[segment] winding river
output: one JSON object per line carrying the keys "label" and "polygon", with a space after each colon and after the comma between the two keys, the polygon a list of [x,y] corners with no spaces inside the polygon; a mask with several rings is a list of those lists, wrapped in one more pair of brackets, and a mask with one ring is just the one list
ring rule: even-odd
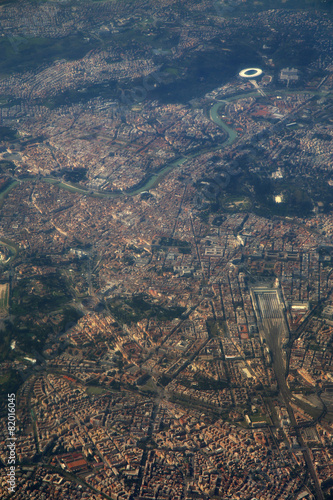
{"label": "winding river", "polygon": [[[175,168],[181,165],[190,159],[199,156],[203,151],[199,151],[179,158],[169,163],[156,173],[149,176],[143,184],[139,186],[120,193],[108,193],[104,191],[93,190],[78,186],[74,184],[59,181],[54,178],[41,178],[42,181],[56,185],[60,188],[83,194],[99,197],[114,198],[124,196],[134,196],[150,189],[156,186],[162,178]],[[227,135],[227,139],[219,145],[204,151],[207,152],[217,150],[230,145],[235,141],[238,136],[236,132],[219,118],[218,113],[218,109],[229,100],[224,101],[220,101],[215,103],[210,110],[210,116],[211,120],[223,129]]]}
{"label": "winding river", "polygon": [[[200,156],[204,152],[215,151],[225,147],[229,146],[236,140],[238,136],[237,132],[226,124],[218,115],[219,108],[232,101],[242,98],[254,96],[258,96],[258,92],[252,91],[231,96],[223,100],[218,101],[211,106],[210,113],[210,118],[213,122],[224,130],[228,137],[220,144],[209,149],[199,151],[176,159],[166,165],[156,173],[152,174],[140,185],[123,192],[113,193],[108,193],[104,191],[94,190],[73,184],[60,181],[54,178],[49,177],[41,178],[42,181],[56,185],[60,188],[68,190],[72,192],[103,198],[114,198],[126,196],[135,196],[156,186],[162,178],[175,168],[181,165],[190,159]],[[297,90],[293,91],[285,89],[281,89],[276,91],[267,92],[267,95],[274,95],[295,93],[308,93],[314,95],[327,95],[327,93],[318,91],[316,92],[312,91],[310,92]],[[7,193],[0,193],[0,200],[2,195]],[[14,181],[9,188],[13,187]]]}

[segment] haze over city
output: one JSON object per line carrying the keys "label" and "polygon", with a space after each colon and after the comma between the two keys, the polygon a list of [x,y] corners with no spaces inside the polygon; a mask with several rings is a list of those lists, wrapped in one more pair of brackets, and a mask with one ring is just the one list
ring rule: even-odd
{"label": "haze over city", "polygon": [[5,499],[114,500],[327,500],[333,498],[333,202],[332,143],[333,77],[332,0],[193,0],[175,1],[105,0],[0,1],[0,496]]}

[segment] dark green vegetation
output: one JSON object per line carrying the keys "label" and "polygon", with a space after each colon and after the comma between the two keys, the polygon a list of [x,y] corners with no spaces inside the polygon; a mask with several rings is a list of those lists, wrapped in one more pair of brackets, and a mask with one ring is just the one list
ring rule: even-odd
{"label": "dark green vegetation", "polygon": [[19,0],[0,0],[0,6],[8,4],[12,4],[18,1]]}
{"label": "dark green vegetation", "polygon": [[[295,171],[294,167],[286,162],[284,166],[285,174],[283,178],[273,179],[271,175],[272,167],[267,164],[265,170],[257,173],[251,172],[249,168],[264,163],[265,159],[261,158],[257,150],[253,148],[252,153],[243,155],[236,166],[238,171],[230,176],[229,182],[224,184],[219,182],[218,174],[213,177],[204,179],[204,183],[196,182],[198,196],[197,203],[202,218],[205,218],[205,214],[214,213],[222,215],[226,212],[233,213],[251,210],[259,215],[268,216],[296,216],[305,217],[311,215],[314,208],[319,204],[320,211],[327,212],[332,211],[333,189],[328,183],[326,178],[314,170],[313,176],[303,176],[301,172]],[[283,199],[281,203],[276,202],[277,195]]]}
{"label": "dark green vegetation", "polygon": [[[136,22],[130,21],[124,22],[113,31],[100,31],[97,36],[88,29],[66,37],[54,39],[25,37],[21,36],[4,38],[0,43],[0,52],[5,56],[0,59],[0,76],[19,71],[33,70],[44,63],[49,64],[59,59],[74,60],[82,58],[91,50],[113,46],[116,53],[108,62],[112,63],[122,59],[124,51],[137,47],[153,58],[164,75],[155,88],[149,83],[149,98],[159,98],[162,102],[188,102],[191,98],[198,97],[234,76],[245,65],[257,65],[262,66],[263,62],[258,52],[262,47],[258,40],[256,29],[248,29],[248,39],[245,44],[240,36],[233,35],[224,40],[219,37],[210,41],[201,51],[191,50],[179,59],[173,60],[170,49],[177,47],[180,39],[180,24],[175,20],[172,31],[156,19],[143,17]],[[136,86],[142,88],[142,79],[117,82],[111,79],[107,82],[86,86],[82,89],[71,89],[38,102],[52,108],[77,102],[85,102],[92,98],[99,96],[106,98],[117,99],[122,103],[123,92],[130,92]],[[273,58],[276,68],[287,65],[302,66],[309,64],[316,54],[311,40],[298,43],[290,42],[277,32],[269,43],[271,51],[268,55]],[[233,16],[246,12],[275,8],[289,9],[319,7],[326,9],[332,5],[332,1],[310,0],[271,0],[255,1],[249,0],[236,7],[228,7]],[[172,7],[181,15],[190,15],[185,4],[177,4]],[[191,16],[196,16],[195,12],[191,12]],[[130,101],[136,102],[130,95]],[[216,12],[220,9],[216,4]]]}
{"label": "dark green vegetation", "polygon": [[131,298],[127,299],[118,297],[108,301],[108,306],[112,315],[121,323],[131,323],[150,318],[155,318],[160,321],[170,321],[175,318],[179,318],[186,308],[181,307],[175,307],[167,308],[163,306],[149,302],[148,298],[142,294],[138,295],[135,295]]}
{"label": "dark green vegetation", "polygon": [[190,254],[191,252],[191,245],[189,242],[173,238],[162,237],[158,243],[153,245],[153,252],[157,252],[161,250],[167,251],[170,248],[177,249],[178,252],[184,254]]}
{"label": "dark green vegetation", "polygon": [[333,11],[333,0],[248,0],[242,4],[237,6],[237,9],[233,9],[232,12],[233,15],[240,15],[241,13],[248,12],[262,11],[270,9],[296,9],[305,10],[314,9],[323,10],[329,12]]}
{"label": "dark green vegetation", "polygon": [[9,359],[9,355],[11,350],[10,346],[11,340],[9,333],[3,329],[0,333],[0,361],[2,362]]}
{"label": "dark green vegetation", "polygon": [[[255,193],[255,210],[262,215],[267,214],[271,215],[292,216],[304,216],[309,215],[313,207],[313,205],[306,189],[297,182],[274,182],[270,179],[253,175],[251,180]],[[283,202],[278,204],[275,200],[275,196],[279,195],[282,191],[283,197]]]}
{"label": "dark green vegetation", "polygon": [[176,80],[162,82],[158,87],[150,92],[151,99],[158,98],[161,102],[176,103],[186,103],[192,98],[200,97],[217,86],[227,81],[235,75],[244,65],[248,65],[250,60],[252,66],[261,65],[261,59],[254,48],[248,45],[242,43],[238,40],[228,40],[228,44],[222,43],[220,38],[211,41],[211,48],[201,52],[190,52],[183,58],[174,62],[172,68],[168,64],[161,68],[164,72],[173,69],[174,74],[180,75]]}
{"label": "dark green vegetation", "polygon": [[6,160],[0,160],[0,174],[13,174],[15,169],[15,165],[13,162]]}
{"label": "dark green vegetation", "polygon": [[[95,97],[100,97],[118,100],[120,104],[135,104],[137,99],[144,99],[149,93],[149,99],[158,99],[164,103],[187,103],[190,99],[201,96],[232,77],[250,60],[253,65],[260,65],[261,58],[257,54],[255,49],[241,45],[236,41],[231,41],[230,47],[222,46],[220,40],[212,41],[212,48],[202,52],[189,53],[186,57],[176,61],[171,66],[168,62],[161,67],[161,75],[152,81],[148,79],[145,83],[149,91],[141,90],[138,96],[132,90],[137,87],[144,90],[143,79],[118,81],[112,80],[99,84],[87,85],[84,89],[68,90],[55,96],[40,101],[41,104],[53,109],[66,104],[81,102],[86,102]],[[147,41],[151,46],[151,37]],[[156,63],[159,63],[158,56]]]}
{"label": "dark green vegetation", "polygon": [[115,99],[120,97],[121,92],[118,87],[118,84],[112,80],[105,83],[87,86],[83,89],[73,90],[67,90],[54,96],[37,101],[38,103],[52,109],[65,105],[68,105],[78,103],[84,103],[96,97],[101,97],[107,99]]}
{"label": "dark green vegetation", "polygon": [[195,382],[189,381],[185,379],[180,379],[180,383],[185,387],[193,389],[200,391],[205,390],[221,390],[227,388],[228,384],[226,380],[214,380],[216,379],[206,377],[199,373],[196,373],[193,378]]}
{"label": "dark green vegetation", "polygon": [[1,407],[6,400],[7,402],[7,394],[17,393],[16,392],[22,383],[22,380],[20,376],[15,370],[10,370],[5,373],[0,375],[0,398],[1,402],[0,405]]}
{"label": "dark green vegetation", "polygon": [[320,133],[315,133],[313,137],[321,140],[326,142],[330,142],[332,141],[332,137],[328,134]]}
{"label": "dark green vegetation", "polygon": [[14,301],[11,308],[11,312],[15,315],[25,316],[30,314],[36,310],[47,312],[57,309],[65,304],[70,297],[66,289],[66,286],[63,279],[59,276],[55,274],[48,274],[50,275],[39,276],[35,278],[25,279],[20,280],[13,290],[13,297]]}
{"label": "dark green vegetation", "polygon": [[188,247],[191,245],[186,241],[180,240],[173,238],[162,237],[159,242],[159,246],[164,247],[181,247],[186,248],[184,247]]}
{"label": "dark green vegetation", "polygon": [[[144,98],[148,93],[150,99],[158,99],[162,102],[187,103],[190,99],[201,96],[232,77],[246,64],[250,61],[253,66],[261,64],[261,58],[257,53],[255,48],[241,43],[237,40],[229,40],[228,45],[224,44],[218,39],[211,41],[210,48],[201,52],[190,52],[184,57],[171,63],[162,64],[161,75],[152,81],[148,79],[146,83],[148,91],[143,91],[143,96],[130,93],[136,87],[143,88],[143,80],[141,79],[117,82],[113,80],[104,83],[87,86],[83,89],[66,91],[48,99],[43,99],[40,103],[53,109],[62,105],[79,102],[86,102],[92,98],[100,96],[104,98],[118,99],[120,103],[128,104],[128,99],[130,104],[135,104],[137,98]],[[151,36],[145,38],[137,31],[132,31],[133,43],[147,43],[153,50],[154,42]],[[128,40],[129,31],[123,33],[123,38],[116,34],[114,41],[119,39],[120,46]],[[160,64],[160,56],[155,56],[156,62]],[[176,40],[170,45],[177,46]],[[62,57],[66,58],[66,53]]]}
{"label": "dark green vegetation", "polygon": [[[117,45],[132,49],[135,44],[146,44],[150,47],[155,50],[154,54],[158,57],[163,57],[163,53],[167,53],[172,48],[176,46],[179,42],[180,36],[178,32],[174,30],[171,30],[152,19],[150,23],[148,19],[146,19],[134,25],[128,25],[118,33],[114,33],[112,37]],[[177,27],[177,23],[173,23],[173,28]]]}
{"label": "dark green vegetation", "polygon": [[97,39],[87,39],[83,33],[72,35],[58,39],[44,38],[31,38],[19,36],[2,39],[0,43],[0,52],[2,56],[0,59],[0,75],[7,75],[16,72],[21,72],[35,69],[45,63],[49,64],[58,59],[74,60],[84,57],[87,52],[96,48],[101,44]]}
{"label": "dark green vegetation", "polygon": [[0,314],[5,314],[7,311],[8,306],[9,302],[9,284],[7,283],[3,283],[5,284],[0,284]]}
{"label": "dark green vegetation", "polygon": [[10,141],[15,140],[16,136],[16,130],[10,128],[5,126],[0,126],[0,141]]}
{"label": "dark green vegetation", "polygon": [[59,274],[53,274],[24,278],[17,282],[13,289],[11,300],[10,309],[11,319],[6,322],[6,335],[9,335],[10,340],[17,340],[17,348],[12,355],[19,353],[21,351],[25,353],[42,352],[45,341],[50,333],[60,333],[78,320],[81,315],[78,311],[69,305],[69,303],[72,297],[65,281]]}
{"label": "dark green vegetation", "polygon": [[79,182],[85,179],[86,179],[86,177],[87,169],[83,168],[76,168],[72,170],[67,169],[63,169],[55,174],[53,172],[52,175],[60,176],[63,176],[64,180],[68,182]]}
{"label": "dark green vegetation", "polygon": [[[2,185],[0,189],[0,205],[1,207],[4,202],[4,200],[7,194],[18,185],[18,181],[13,181],[7,178]],[[6,240],[2,238],[2,243],[3,241],[4,245],[13,250],[13,255],[17,253],[18,251],[18,247],[12,242],[8,240]]]}
{"label": "dark green vegetation", "polygon": [[224,321],[220,319],[220,320],[209,319],[206,323],[207,324],[207,328],[210,335],[210,337],[214,338],[215,337],[224,336],[224,335],[226,331],[226,325]]}
{"label": "dark green vegetation", "polygon": [[318,55],[317,51],[313,47],[312,43],[305,43],[304,41],[297,43],[291,41],[283,44],[275,51],[273,55],[274,63],[277,68],[289,67],[304,68],[308,66],[310,61],[314,60]]}

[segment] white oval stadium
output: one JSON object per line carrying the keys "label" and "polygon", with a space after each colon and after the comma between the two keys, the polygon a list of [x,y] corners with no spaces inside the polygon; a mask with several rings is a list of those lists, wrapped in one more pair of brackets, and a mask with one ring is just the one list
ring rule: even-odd
{"label": "white oval stadium", "polygon": [[243,78],[255,78],[261,75],[264,72],[259,68],[246,68],[239,72],[239,76]]}

